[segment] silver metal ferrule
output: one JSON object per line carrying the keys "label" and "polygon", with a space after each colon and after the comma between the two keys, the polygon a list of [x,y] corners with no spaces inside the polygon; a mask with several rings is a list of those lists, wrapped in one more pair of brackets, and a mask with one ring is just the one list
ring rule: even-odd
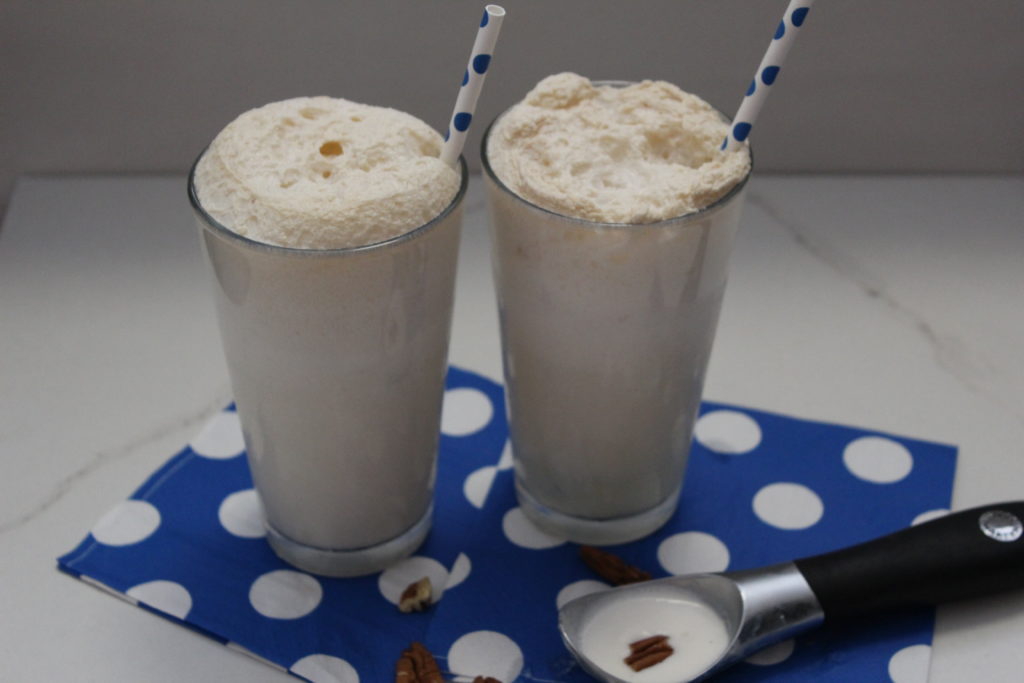
{"label": "silver metal ferrule", "polygon": [[805,578],[792,561],[764,568],[726,573],[727,577],[734,581],[742,596],[743,613],[739,632],[728,655],[729,659],[738,659],[758,650],[789,638],[821,624],[824,620],[823,609]]}

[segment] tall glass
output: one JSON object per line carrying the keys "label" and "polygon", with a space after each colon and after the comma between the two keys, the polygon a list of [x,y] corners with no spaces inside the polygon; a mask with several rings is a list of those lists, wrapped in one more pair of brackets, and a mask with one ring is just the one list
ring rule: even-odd
{"label": "tall glass", "polygon": [[296,249],[269,245],[243,238],[215,220],[202,208],[190,173],[188,188],[206,256],[214,274],[214,293],[223,346],[255,486],[264,506],[268,541],[279,557],[304,570],[335,577],[372,573],[413,552],[429,532],[462,208],[467,182],[465,162],[460,159],[461,188],[446,209],[429,222],[395,238],[367,246],[325,250]]}
{"label": "tall glass", "polygon": [[487,155],[491,125],[481,147],[492,222],[492,257],[499,312],[517,496],[524,514],[542,529],[577,542],[596,544],[622,543],[649,534],[667,521],[677,507],[707,366],[726,283],[730,249],[740,219],[747,176],[720,200],[697,212],[650,224],[600,223],[559,214],[534,205],[507,187],[494,173]]}

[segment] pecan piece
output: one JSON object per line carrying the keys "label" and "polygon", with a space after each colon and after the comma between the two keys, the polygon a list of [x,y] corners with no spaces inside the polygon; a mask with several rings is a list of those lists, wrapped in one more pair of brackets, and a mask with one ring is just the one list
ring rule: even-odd
{"label": "pecan piece", "polygon": [[424,611],[431,605],[432,597],[432,585],[429,577],[426,576],[410,584],[403,592],[400,597],[398,607],[400,611],[404,613]]}
{"label": "pecan piece", "polygon": [[495,678],[488,676],[487,677],[483,676],[477,676],[473,679],[472,683],[503,683]]}
{"label": "pecan piece", "polygon": [[402,654],[396,664],[395,677],[395,683],[443,683],[443,677],[434,658],[424,645],[418,642],[413,642]]}
{"label": "pecan piece", "polygon": [[621,585],[650,580],[652,576],[649,572],[628,564],[618,556],[598,548],[587,546],[581,546],[579,552],[581,558],[585,564],[597,574],[614,585]]}
{"label": "pecan piece", "polygon": [[629,644],[631,654],[623,660],[635,671],[641,671],[662,662],[674,653],[674,649],[667,644],[668,636],[662,635],[657,635]]}

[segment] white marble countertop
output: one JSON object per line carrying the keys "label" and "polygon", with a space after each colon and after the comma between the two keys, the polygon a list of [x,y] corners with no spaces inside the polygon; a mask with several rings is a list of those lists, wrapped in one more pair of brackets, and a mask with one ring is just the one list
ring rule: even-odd
{"label": "white marble countertop", "polygon": [[[191,632],[82,585],[55,570],[55,558],[76,545],[94,522],[180,447],[230,396],[198,244],[181,177],[23,178],[14,193],[0,237],[0,609],[0,679],[14,681],[245,681],[293,680]],[[760,177],[752,182],[706,388],[709,399],[882,430],[960,446],[954,507],[1024,498],[1024,180],[1016,177],[791,177]],[[1024,666],[1024,592],[940,609],[929,682],[1017,681]],[[499,379],[500,363],[482,191],[476,177],[468,196],[451,353],[453,363]]]}

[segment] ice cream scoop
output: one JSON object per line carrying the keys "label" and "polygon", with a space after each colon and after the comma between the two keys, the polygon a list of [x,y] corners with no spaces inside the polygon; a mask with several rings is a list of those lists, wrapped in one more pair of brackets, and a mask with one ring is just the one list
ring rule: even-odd
{"label": "ice cream scoop", "polygon": [[[829,621],[905,607],[932,605],[1024,587],[1024,501],[990,505],[962,511],[858,545],[820,555],[758,569],[674,577],[634,584],[578,598],[561,607],[559,623],[563,641],[587,672],[608,683],[681,683],[699,681],[761,649]],[[664,634],[673,653],[656,664],[637,672],[626,661],[633,640]]]}

